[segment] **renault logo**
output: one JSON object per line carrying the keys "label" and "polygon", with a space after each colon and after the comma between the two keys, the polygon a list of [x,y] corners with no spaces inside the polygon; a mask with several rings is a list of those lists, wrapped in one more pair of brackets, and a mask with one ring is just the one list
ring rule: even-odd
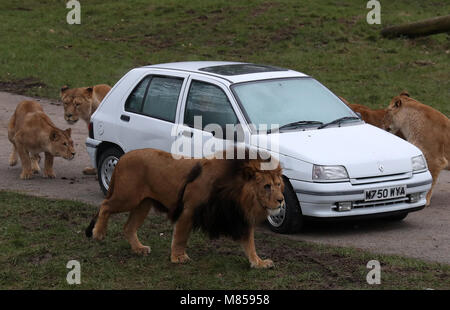
{"label": "renault logo", "polygon": [[384,171],[384,166],[381,164],[379,164],[378,168],[381,173],[385,172]]}

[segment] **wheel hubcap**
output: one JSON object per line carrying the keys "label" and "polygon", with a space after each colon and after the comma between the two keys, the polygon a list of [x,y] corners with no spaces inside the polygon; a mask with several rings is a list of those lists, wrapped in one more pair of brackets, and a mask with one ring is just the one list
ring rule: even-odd
{"label": "wheel hubcap", "polygon": [[102,166],[101,167],[101,178],[103,186],[107,189],[109,189],[109,185],[111,180],[112,174],[116,165],[118,161],[118,158],[114,156],[108,156],[103,162]]}
{"label": "wheel hubcap", "polygon": [[280,212],[276,215],[272,216],[273,215],[268,216],[268,220],[270,224],[274,227],[280,227],[283,223],[285,218],[286,208],[286,204],[285,204],[280,208]]}

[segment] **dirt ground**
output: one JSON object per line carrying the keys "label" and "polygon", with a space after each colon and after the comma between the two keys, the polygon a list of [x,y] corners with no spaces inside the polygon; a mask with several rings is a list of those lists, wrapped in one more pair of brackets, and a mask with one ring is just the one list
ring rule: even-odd
{"label": "dirt ground", "polygon": [[[374,221],[331,224],[309,224],[303,232],[285,237],[294,240],[302,240],[340,246],[347,246],[364,249],[378,253],[391,254],[396,254],[450,264],[450,209],[448,205],[450,201],[450,171],[444,171],[441,175],[433,196],[431,206],[421,211],[412,213],[402,222],[392,222],[380,220]],[[39,196],[46,197],[77,200],[97,205],[102,201],[103,197],[97,181],[94,176],[86,176],[82,175],[82,169],[90,164],[84,143],[87,133],[87,126],[82,120],[72,126],[72,134],[77,154],[74,160],[68,161],[61,158],[56,158],[54,164],[56,179],[48,180],[39,175],[30,180],[23,181],[19,179],[20,165],[9,167],[8,160],[11,149],[11,145],[7,138],[7,126],[10,118],[17,104],[21,101],[29,98],[0,91],[0,190],[12,190]],[[45,111],[59,128],[64,129],[70,127],[63,118],[63,107],[56,101],[51,101],[44,99],[38,99]]]}

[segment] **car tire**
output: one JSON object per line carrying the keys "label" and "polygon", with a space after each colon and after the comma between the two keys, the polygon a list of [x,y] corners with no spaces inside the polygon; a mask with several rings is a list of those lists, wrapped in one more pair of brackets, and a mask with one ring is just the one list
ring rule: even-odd
{"label": "car tire", "polygon": [[109,183],[111,179],[112,173],[116,165],[120,158],[124,153],[120,148],[116,147],[110,147],[100,154],[100,155],[97,167],[98,181],[101,189],[104,195],[106,196],[109,187]]}
{"label": "car tire", "polygon": [[285,185],[284,191],[285,205],[277,216],[268,216],[267,221],[271,230],[277,233],[284,234],[293,233],[297,232],[301,230],[303,226],[303,218],[300,206],[296,195],[289,181],[285,177],[284,181]]}
{"label": "car tire", "polygon": [[408,213],[409,212],[403,212],[405,213],[401,213],[396,215],[389,216],[388,219],[390,221],[401,221],[405,219],[407,217]]}

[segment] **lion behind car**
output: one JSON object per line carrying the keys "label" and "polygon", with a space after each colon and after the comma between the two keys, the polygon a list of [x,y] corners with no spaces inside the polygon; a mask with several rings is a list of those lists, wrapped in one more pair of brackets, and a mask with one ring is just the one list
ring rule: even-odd
{"label": "lion behind car", "polygon": [[[385,122],[386,109],[381,109],[373,110],[366,106],[359,104],[353,104],[349,103],[345,98],[339,97],[340,99],[356,113],[360,114],[362,119],[367,123],[382,129],[386,129],[385,128],[384,120]],[[400,133],[402,132],[398,132],[394,134],[403,139],[406,138]]]}
{"label": "lion behind car", "polygon": [[61,100],[62,100],[64,108],[64,119],[70,124],[76,123],[80,118],[89,125],[91,115],[93,114],[103,99],[111,89],[110,85],[100,84],[92,87],[70,88],[67,86],[63,86],[60,91]]}
{"label": "lion behind car", "polygon": [[31,178],[32,174],[40,172],[39,163],[39,153],[44,152],[45,158],[44,177],[50,178],[54,178],[55,174],[53,170],[53,158],[60,156],[66,159],[73,159],[75,152],[71,135],[71,129],[62,130],[56,127],[50,119],[44,112],[40,104],[34,101],[24,101],[19,104],[10,120],[8,127],[8,138],[13,146],[13,150],[10,156],[9,164],[13,166],[17,164],[18,157],[20,157],[22,166],[21,179],[27,179]]}
{"label": "lion behind car", "polygon": [[277,214],[284,203],[283,190],[284,186],[280,167],[277,161],[274,170],[262,170],[261,165],[264,161],[259,157],[250,160],[246,150],[246,159],[174,159],[170,153],[152,149],[141,149],[127,153],[121,157],[114,170],[106,199],[102,203],[99,211],[86,231],[86,236],[100,240],[105,237],[108,219],[111,214],[122,212],[131,212],[124,228],[124,233],[134,252],[146,255],[150,252],[150,248],[141,244],[137,237],[137,230],[143,223],[149,211],[152,207],[167,214],[175,224],[171,248],[171,262],[182,263],[189,259],[185,251],[190,232],[196,228],[205,232],[212,238],[227,236],[241,242],[252,267],[259,268],[273,267],[273,261],[260,259],[256,253],[254,241],[254,226],[271,215]]}
{"label": "lion behind car", "polygon": [[341,100],[355,112],[360,114],[362,119],[367,123],[380,128],[383,128],[383,122],[385,115],[386,111],[385,109],[373,110],[366,106],[359,104],[354,104],[350,103],[345,99],[341,97],[339,97]]}
{"label": "lion behind car", "polygon": [[443,169],[449,169],[450,155],[450,122],[447,116],[429,106],[425,105],[410,97],[407,92],[403,92],[398,96],[394,97],[391,101],[388,107],[385,119],[385,123],[386,129],[394,133],[400,132],[405,136],[406,140],[421,149],[426,159],[431,174],[433,179],[432,187],[427,195],[427,206],[430,202],[433,188],[437,180],[440,173]]}
{"label": "lion behind car", "polygon": [[[61,100],[62,100],[64,108],[64,119],[70,124],[74,124],[81,118],[89,127],[90,119],[91,117],[111,88],[109,85],[104,84],[100,84],[92,87],[70,88],[67,86],[63,86],[60,91]],[[87,167],[83,169],[83,173],[89,175],[97,175],[97,170],[92,167]]]}

